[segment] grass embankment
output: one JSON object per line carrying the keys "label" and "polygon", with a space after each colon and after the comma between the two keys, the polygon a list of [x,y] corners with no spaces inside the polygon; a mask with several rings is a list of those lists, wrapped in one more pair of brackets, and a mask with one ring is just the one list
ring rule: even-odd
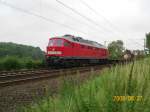
{"label": "grass embankment", "polygon": [[0,70],[8,70],[23,69],[27,69],[40,68],[45,66],[45,64],[44,60],[34,60],[30,58],[21,58],[14,56],[8,56],[4,58],[0,58]]}
{"label": "grass embankment", "polygon": [[77,81],[64,81],[63,87],[58,95],[54,97],[49,96],[35,104],[31,106],[23,108],[22,110],[19,110],[19,112],[150,112],[150,62],[150,58],[148,59],[149,58],[142,60],[130,64],[124,65],[119,65],[110,69],[106,69],[101,73],[102,75],[95,78],[87,81],[84,84],[76,86]]}

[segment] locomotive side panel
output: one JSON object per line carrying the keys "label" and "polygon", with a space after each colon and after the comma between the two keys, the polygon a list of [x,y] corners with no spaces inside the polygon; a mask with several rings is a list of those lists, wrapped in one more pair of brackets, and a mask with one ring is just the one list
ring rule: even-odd
{"label": "locomotive side panel", "polygon": [[68,57],[69,58],[73,57],[73,53],[74,55],[73,51],[74,53],[73,48],[74,47],[72,43],[66,40],[64,40],[64,46],[62,46],[64,50],[63,53],[64,58],[66,55],[66,59]]}

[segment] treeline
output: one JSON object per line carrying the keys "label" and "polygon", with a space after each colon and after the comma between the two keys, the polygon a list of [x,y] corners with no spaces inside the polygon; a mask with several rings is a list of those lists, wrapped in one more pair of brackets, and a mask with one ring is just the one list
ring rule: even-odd
{"label": "treeline", "polygon": [[0,42],[0,58],[2,58],[8,56],[15,56],[19,58],[29,57],[35,60],[42,59],[44,59],[44,52],[38,47],[34,47],[25,45],[17,44],[9,42],[8,43],[4,42]]}
{"label": "treeline", "polygon": [[0,70],[5,70],[18,69],[22,69],[26,68],[28,69],[33,68],[37,68],[45,66],[44,56],[44,52],[38,47],[34,47],[25,45],[17,44],[9,42],[8,43],[4,42],[0,42]]}

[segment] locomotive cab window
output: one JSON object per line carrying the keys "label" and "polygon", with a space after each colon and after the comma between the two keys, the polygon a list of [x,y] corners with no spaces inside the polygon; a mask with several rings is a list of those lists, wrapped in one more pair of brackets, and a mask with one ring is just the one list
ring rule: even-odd
{"label": "locomotive cab window", "polygon": [[49,43],[48,46],[54,46],[54,40],[52,38],[50,41],[49,39]]}
{"label": "locomotive cab window", "polygon": [[56,39],[55,42],[55,46],[63,46],[63,40],[61,39]]}
{"label": "locomotive cab window", "polygon": [[60,46],[58,47],[63,46],[63,40],[61,39],[50,39],[49,41],[49,45],[47,46]]}

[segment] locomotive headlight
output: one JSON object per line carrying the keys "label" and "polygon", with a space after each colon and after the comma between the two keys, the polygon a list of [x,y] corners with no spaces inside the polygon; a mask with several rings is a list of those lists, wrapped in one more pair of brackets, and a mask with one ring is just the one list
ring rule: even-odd
{"label": "locomotive headlight", "polygon": [[63,53],[60,51],[48,51],[48,54],[54,54],[61,55]]}

